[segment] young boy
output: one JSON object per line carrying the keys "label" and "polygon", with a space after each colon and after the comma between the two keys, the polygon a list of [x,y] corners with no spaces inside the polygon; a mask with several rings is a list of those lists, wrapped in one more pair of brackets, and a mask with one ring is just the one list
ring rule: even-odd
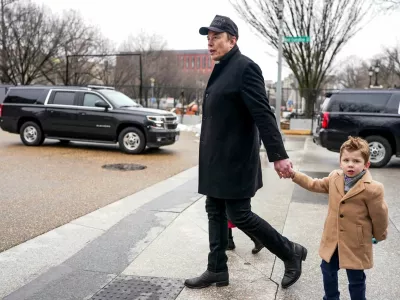
{"label": "young boy", "polygon": [[319,251],[322,260],[321,267],[325,293],[324,300],[338,300],[340,295],[338,288],[338,269],[346,269],[349,285],[350,299],[365,300],[366,278],[364,271],[373,267],[373,258],[372,239],[375,238],[378,242],[386,239],[388,224],[388,209],[384,197],[384,188],[382,184],[373,180],[368,169],[370,165],[370,156],[368,143],[360,138],[350,137],[340,148],[340,170],[332,171],[329,176],[322,179],[313,179],[300,172],[292,171],[292,181],[309,191],[329,194],[328,214],[325,223]]}

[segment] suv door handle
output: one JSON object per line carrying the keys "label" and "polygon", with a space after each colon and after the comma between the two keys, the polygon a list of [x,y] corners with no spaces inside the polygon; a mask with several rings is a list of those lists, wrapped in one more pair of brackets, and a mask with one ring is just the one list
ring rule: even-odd
{"label": "suv door handle", "polygon": [[80,115],[86,115],[86,113],[85,112],[81,112]]}

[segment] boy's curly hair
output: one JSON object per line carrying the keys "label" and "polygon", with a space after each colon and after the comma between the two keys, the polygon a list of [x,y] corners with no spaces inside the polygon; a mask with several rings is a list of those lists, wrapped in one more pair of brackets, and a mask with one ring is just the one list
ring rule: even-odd
{"label": "boy's curly hair", "polygon": [[359,137],[355,137],[349,136],[347,141],[343,143],[340,149],[340,159],[341,157],[344,149],[350,152],[360,150],[365,163],[369,162],[370,156],[370,151],[369,146],[367,141]]}

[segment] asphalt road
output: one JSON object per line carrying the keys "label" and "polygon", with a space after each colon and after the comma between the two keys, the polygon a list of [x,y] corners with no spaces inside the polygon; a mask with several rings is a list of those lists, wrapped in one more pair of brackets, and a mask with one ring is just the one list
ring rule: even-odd
{"label": "asphalt road", "polygon": [[[108,145],[73,143],[66,146],[60,145],[57,141],[49,140],[39,147],[30,147],[24,146],[17,135],[11,135],[0,130],[0,252],[10,248],[32,238],[71,221],[79,217],[127,196],[176,174],[197,164],[198,160],[198,140],[193,133],[181,132],[181,138],[176,144],[156,150],[148,150],[142,155],[129,155],[121,153],[116,145]],[[145,170],[135,171],[118,171],[102,169],[102,165],[114,163],[133,163],[147,166]]]}

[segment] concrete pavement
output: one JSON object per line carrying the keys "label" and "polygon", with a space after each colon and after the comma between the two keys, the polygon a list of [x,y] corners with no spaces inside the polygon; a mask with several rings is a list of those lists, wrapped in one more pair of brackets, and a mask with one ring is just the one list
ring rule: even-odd
{"label": "concrete pavement", "polygon": [[[233,233],[237,249],[228,252],[231,283],[228,287],[220,288],[212,287],[201,290],[191,290],[183,287],[184,278],[198,275],[205,270],[208,250],[207,219],[204,209],[205,199],[197,193],[197,167],[193,168],[119,201],[0,254],[0,299],[53,299],[176,299],[181,300],[238,299],[322,299],[322,283],[319,266],[320,262],[317,251],[327,208],[327,196],[307,192],[296,186],[289,180],[278,179],[272,167],[266,164],[266,153],[262,151],[264,186],[252,200],[253,210],[268,221],[286,236],[305,245],[309,251],[301,279],[286,291],[279,287],[283,272],[283,264],[265,249],[255,256],[251,254],[253,242],[236,228]],[[391,222],[388,240],[375,246],[375,268],[367,273],[367,299],[389,300],[400,299],[400,292],[397,284],[400,280],[400,251],[397,245],[400,241],[400,204],[398,198],[400,188],[397,183],[400,167],[399,160],[394,160],[387,169],[372,170],[373,176],[385,184]],[[337,166],[338,155],[313,145],[310,138],[298,137],[286,137],[286,147],[295,167],[313,176],[324,176]],[[342,299],[349,299],[346,289],[345,272],[340,273]]]}

